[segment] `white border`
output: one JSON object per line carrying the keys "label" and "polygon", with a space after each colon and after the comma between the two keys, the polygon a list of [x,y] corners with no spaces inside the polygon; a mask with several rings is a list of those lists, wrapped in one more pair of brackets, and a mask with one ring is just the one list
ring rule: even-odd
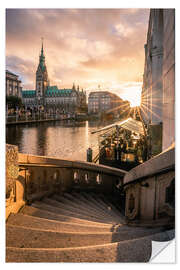
{"label": "white border", "polygon": [[[74,1],[64,1],[50,0],[52,1],[33,0],[29,1],[19,0],[13,1],[7,0],[0,4],[0,31],[1,35],[0,62],[0,82],[1,96],[0,113],[1,117],[0,126],[1,133],[0,142],[0,167],[1,171],[0,206],[1,211],[0,216],[0,230],[1,234],[0,241],[0,265],[2,269],[7,268],[18,267],[18,269],[23,268],[32,268],[42,267],[47,269],[51,266],[48,264],[23,264],[25,263],[17,264],[4,264],[5,252],[5,231],[4,220],[5,214],[3,217],[5,206],[4,200],[5,188],[5,150],[5,116],[4,118],[5,110],[5,90],[4,92],[5,78],[4,74],[5,66],[5,8],[176,8],[176,27],[178,31],[176,31],[176,103],[179,105],[179,91],[178,87],[179,85],[178,81],[180,76],[177,71],[179,71],[178,65],[179,57],[178,48],[180,48],[178,32],[179,30],[179,26],[180,14],[178,6],[178,2],[166,0],[162,1],[158,0],[144,1],[140,0],[132,1],[128,0],[124,1],[110,0],[112,1],[99,1],[95,0],[87,1],[78,0]],[[85,264],[64,264],[50,264],[54,268],[64,268],[71,267],[79,269],[84,267],[89,269],[103,267],[103,269],[112,268],[132,269],[132,267],[136,269],[147,267],[160,267],[159,264],[123,264]],[[179,170],[177,165],[176,179],[176,207],[178,209],[179,202],[177,191],[180,192],[179,183]],[[178,137],[179,139],[178,132],[179,130],[177,121],[176,130],[176,158],[177,156],[176,165],[179,160],[178,156],[179,148]],[[179,215],[176,208],[176,242],[179,237],[178,228],[179,222]],[[178,267],[179,261],[177,256],[176,260],[177,264],[173,265],[166,264],[161,266],[164,268],[168,267]],[[178,119],[180,107],[176,105],[176,119]],[[177,249],[176,250],[176,254],[178,254]]]}

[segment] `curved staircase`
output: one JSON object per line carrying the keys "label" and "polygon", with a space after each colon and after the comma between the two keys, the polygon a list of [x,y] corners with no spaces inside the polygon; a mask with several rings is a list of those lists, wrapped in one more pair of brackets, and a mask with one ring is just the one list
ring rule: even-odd
{"label": "curved staircase", "polygon": [[151,256],[151,241],[170,241],[173,237],[173,230],[168,231],[161,226],[155,227],[148,227],[128,226],[125,221],[124,217],[112,203],[108,198],[101,194],[72,192],[61,195],[54,195],[49,197],[45,197],[39,201],[35,201],[30,205],[26,205],[16,214],[10,214],[6,227],[6,262],[145,262],[149,260]]}

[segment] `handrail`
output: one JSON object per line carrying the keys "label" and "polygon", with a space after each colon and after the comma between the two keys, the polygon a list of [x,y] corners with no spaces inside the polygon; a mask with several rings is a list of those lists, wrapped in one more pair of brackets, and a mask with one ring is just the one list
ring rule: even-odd
{"label": "handrail", "polygon": [[153,176],[162,172],[164,172],[170,170],[174,170],[175,168],[175,147],[171,147],[158,155],[140,165],[134,168],[128,172],[127,173],[124,178],[124,186],[126,183],[126,185],[133,182],[138,181],[141,179],[145,179],[151,176]]}
{"label": "handrail", "polygon": [[68,160],[59,159],[54,157],[40,156],[33,155],[27,154],[19,153],[18,157],[18,161],[19,165],[37,164],[57,166],[63,167],[67,168],[70,167],[77,169],[82,169],[86,170],[102,172],[103,171],[106,173],[110,173],[111,175],[115,174],[114,175],[123,177],[127,172],[127,171],[116,168],[113,168],[105,165],[99,164],[95,164],[91,162],[80,161]]}
{"label": "handrail", "polygon": [[169,172],[170,171],[174,171],[175,167],[175,165],[173,165],[166,168],[162,169],[160,169],[160,170],[148,175],[140,177],[141,178],[135,179],[133,180],[123,184],[122,187],[124,187],[128,185],[135,184],[139,182],[143,181],[148,178],[152,177],[156,175],[158,175]]}
{"label": "handrail", "polygon": [[[95,168],[91,167],[87,168],[88,167],[82,168],[80,168],[80,167],[73,164],[71,165],[73,166],[67,165],[63,165],[63,166],[51,164],[39,163],[21,163],[20,162],[19,167],[24,167],[22,168],[29,167],[37,167],[54,168],[68,168],[82,170],[88,171],[92,171],[98,173],[105,174],[113,176],[115,175],[120,177],[124,177],[124,173],[125,175],[126,171],[116,169],[123,175],[117,175],[117,171],[115,169],[114,173],[113,171],[109,172],[107,171],[103,171],[101,167],[99,168]],[[108,166],[104,166],[102,167],[106,167]]]}

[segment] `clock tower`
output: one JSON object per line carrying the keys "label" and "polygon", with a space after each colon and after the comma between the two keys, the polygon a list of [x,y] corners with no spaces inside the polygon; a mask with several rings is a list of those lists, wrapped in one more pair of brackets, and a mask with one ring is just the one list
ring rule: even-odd
{"label": "clock tower", "polygon": [[46,67],[45,60],[43,45],[43,38],[42,40],[42,45],[41,52],[39,58],[39,62],[38,67],[36,73],[36,94],[37,102],[38,106],[44,106],[45,104],[45,91],[48,85],[49,85],[47,69]]}

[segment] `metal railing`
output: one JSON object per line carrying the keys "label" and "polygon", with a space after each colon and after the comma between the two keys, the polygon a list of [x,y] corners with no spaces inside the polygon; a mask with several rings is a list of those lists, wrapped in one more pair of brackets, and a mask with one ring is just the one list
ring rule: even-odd
{"label": "metal railing", "polygon": [[58,120],[64,120],[72,118],[71,116],[63,115],[59,114],[37,113],[39,114],[25,115],[12,115],[6,116],[6,124],[18,123],[33,122],[43,121]]}

